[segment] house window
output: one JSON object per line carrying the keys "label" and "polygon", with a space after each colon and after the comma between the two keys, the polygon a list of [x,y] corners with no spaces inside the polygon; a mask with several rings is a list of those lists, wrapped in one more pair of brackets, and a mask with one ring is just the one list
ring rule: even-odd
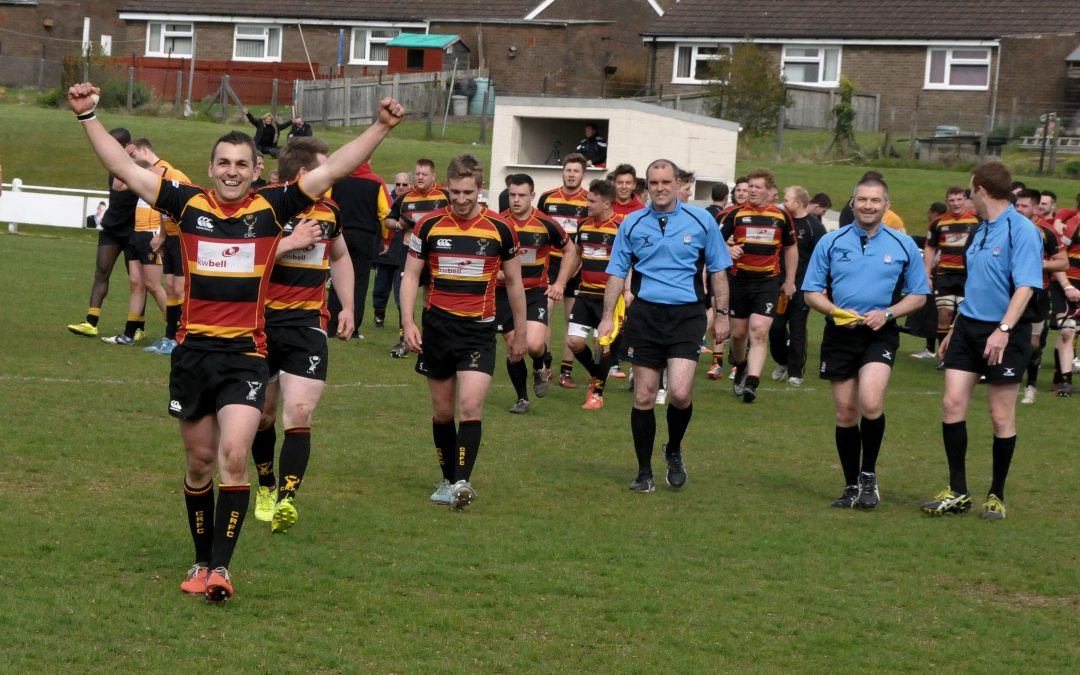
{"label": "house window", "polygon": [[782,63],[782,75],[788,83],[833,87],[839,84],[841,48],[830,46],[786,45],[783,50]]}
{"label": "house window", "polygon": [[989,86],[991,58],[991,51],[987,48],[930,48],[927,53],[926,70],[924,89],[987,90]]}
{"label": "house window", "polygon": [[239,24],[235,26],[234,38],[233,59],[241,61],[281,61],[281,26],[275,26],[244,24]]}
{"label": "house window", "polygon": [[713,66],[724,57],[730,54],[730,45],[676,45],[674,69],[672,83],[707,83],[713,81],[709,74],[709,68]]}
{"label": "house window", "polygon": [[350,60],[350,64],[375,65],[388,65],[388,52],[387,43],[398,35],[401,31],[397,29],[353,28],[352,33],[352,38]]}
{"label": "house window", "polygon": [[192,23],[179,23],[149,22],[147,28],[146,56],[151,57],[191,57],[194,32]]}
{"label": "house window", "polygon": [[406,52],[406,70],[422,70],[424,67],[424,50],[420,49],[408,49]]}

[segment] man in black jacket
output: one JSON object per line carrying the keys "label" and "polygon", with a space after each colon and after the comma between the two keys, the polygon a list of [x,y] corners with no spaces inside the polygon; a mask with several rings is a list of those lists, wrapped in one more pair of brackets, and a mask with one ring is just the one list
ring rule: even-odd
{"label": "man in black jacket", "polygon": [[[331,192],[331,198],[340,208],[343,231],[354,271],[354,299],[356,338],[363,339],[361,329],[371,272],[380,236],[382,223],[390,211],[391,202],[389,193],[383,180],[371,170],[370,165],[365,162],[359,169],[335,184]],[[329,332],[337,332],[337,317],[342,305],[334,292],[329,299],[329,308],[331,315]]]}
{"label": "man in black jacket", "polygon": [[606,139],[598,134],[598,129],[595,123],[590,122],[585,125],[585,138],[580,141],[576,147],[575,152],[579,153],[585,156],[588,161],[589,166],[602,167],[606,166],[607,152],[607,143]]}
{"label": "man in black jacket", "polygon": [[[799,387],[803,381],[807,344],[806,339],[809,308],[803,298],[803,293],[800,289],[788,300],[786,310],[777,314],[770,329],[769,339],[770,351],[777,365],[772,375],[773,380],[787,379],[788,383]],[[807,191],[799,186],[790,186],[784,192],[784,206],[791,215],[794,224],[798,254],[798,264],[796,274],[796,288],[800,288],[812,253],[819,239],[826,234],[825,228],[816,217],[808,213],[809,196]]]}

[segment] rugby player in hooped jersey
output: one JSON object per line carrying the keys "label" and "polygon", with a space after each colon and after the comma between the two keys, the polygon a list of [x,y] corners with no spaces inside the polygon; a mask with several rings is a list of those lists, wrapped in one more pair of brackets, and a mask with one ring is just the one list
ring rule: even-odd
{"label": "rugby player in hooped jersey", "polygon": [[[208,172],[213,190],[164,179],[137,165],[109,135],[94,114],[99,89],[89,82],[71,86],[67,99],[103,166],[143,199],[179,223],[187,285],[182,319],[171,361],[169,413],[178,418],[187,457],[185,488],[189,525],[195,547],[195,562],[180,589],[205,595],[208,600],[221,602],[234,594],[228,568],[246,514],[250,493],[246,458],[260,419],[268,375],[263,305],[276,254],[313,245],[322,231],[314,222],[296,228],[291,236],[282,238],[284,225],[309,207],[336,182],[368,159],[376,146],[404,116],[404,109],[389,97],[380,103],[377,121],[330,156],[324,164],[294,181],[252,191],[256,150],[249,136],[235,131],[215,142]],[[218,467],[221,483],[215,511],[212,471]]]}

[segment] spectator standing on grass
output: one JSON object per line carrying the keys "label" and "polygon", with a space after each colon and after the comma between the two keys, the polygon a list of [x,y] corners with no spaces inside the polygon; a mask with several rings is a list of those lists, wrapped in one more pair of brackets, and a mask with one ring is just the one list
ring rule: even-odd
{"label": "spectator standing on grass", "polygon": [[86,225],[87,229],[96,229],[99,227],[106,210],[106,203],[102,201],[97,206],[95,213],[87,216]]}
{"label": "spectator standing on grass", "polygon": [[[801,290],[797,291],[782,311],[778,309],[769,333],[770,351],[777,365],[772,375],[774,381],[786,380],[793,386],[800,386],[803,382],[807,346],[806,339],[809,310]],[[800,289],[803,281],[810,258],[818,242],[827,233],[820,220],[808,213],[809,194],[801,186],[790,186],[784,192],[784,206],[793,219],[798,256],[798,265],[795,277],[796,288]]]}
{"label": "spectator standing on grass", "polygon": [[1042,240],[1035,225],[1011,206],[1011,173],[1001,162],[987,162],[973,169],[971,180],[972,197],[980,221],[964,254],[967,274],[958,316],[941,347],[945,368],[942,433],[949,469],[949,486],[921,508],[930,515],[959,514],[969,510],[972,503],[966,480],[966,456],[968,441],[966,418],[972,394],[981,377],[985,375],[990,416],[993,429],[992,460],[992,481],[982,512],[983,519],[1003,519],[1005,515],[1004,486],[1017,442],[1015,411],[1019,385],[1030,356],[1031,322],[1026,310],[1034,292],[1042,287]]}
{"label": "spectator standing on grass", "polygon": [[[380,250],[374,261],[375,275],[372,302],[373,300],[374,328],[383,328],[385,324],[385,315],[391,293],[400,312],[400,287],[403,262],[405,253],[403,243],[404,231],[400,229],[390,229],[384,219],[381,231],[381,238],[385,245],[380,245]],[[403,172],[395,174],[391,192],[393,203],[412,188],[410,174]]]}
{"label": "spectator standing on grass", "polygon": [[885,431],[884,399],[900,340],[896,318],[911,313],[923,305],[930,291],[921,257],[913,239],[884,226],[882,219],[889,206],[888,186],[878,178],[862,178],[852,193],[856,221],[822,237],[810,260],[802,286],[807,304],[827,317],[821,345],[820,378],[830,382],[835,414],[835,441],[845,481],[844,492],[831,505],[837,508],[874,508],[880,501],[876,464]]}
{"label": "spectator standing on grass", "polygon": [[[390,211],[391,203],[389,192],[382,178],[372,171],[369,163],[364,162],[360,167],[333,185],[330,197],[340,208],[342,228],[354,272],[354,284],[355,338],[363,340],[362,326],[369,283],[383,223]],[[337,317],[343,306],[334,292],[329,298],[330,330],[337,333]]]}

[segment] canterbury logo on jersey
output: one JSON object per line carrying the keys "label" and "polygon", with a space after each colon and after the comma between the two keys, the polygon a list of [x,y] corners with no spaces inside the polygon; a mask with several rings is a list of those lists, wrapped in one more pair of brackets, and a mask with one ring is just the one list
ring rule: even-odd
{"label": "canterbury logo on jersey", "polygon": [[254,243],[235,244],[203,241],[198,242],[196,269],[201,271],[243,274],[249,274],[254,272],[256,247]]}

